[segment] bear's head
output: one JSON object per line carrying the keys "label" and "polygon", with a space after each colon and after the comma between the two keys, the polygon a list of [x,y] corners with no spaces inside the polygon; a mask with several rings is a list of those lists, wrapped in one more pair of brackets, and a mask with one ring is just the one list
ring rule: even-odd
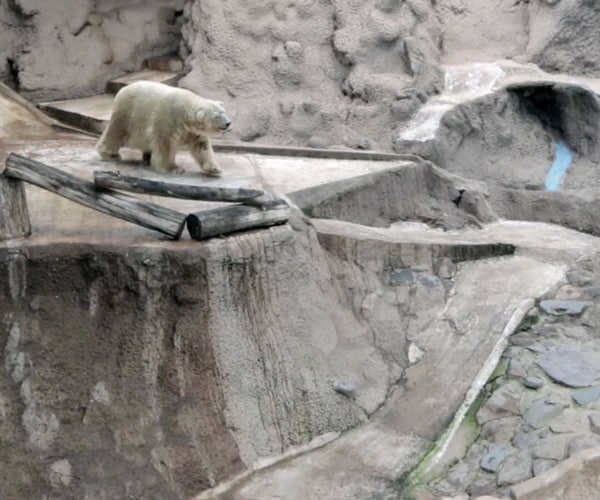
{"label": "bear's head", "polygon": [[189,110],[188,119],[186,127],[190,133],[197,135],[216,135],[228,129],[231,124],[231,120],[225,111],[223,103],[217,101],[207,100],[203,101]]}

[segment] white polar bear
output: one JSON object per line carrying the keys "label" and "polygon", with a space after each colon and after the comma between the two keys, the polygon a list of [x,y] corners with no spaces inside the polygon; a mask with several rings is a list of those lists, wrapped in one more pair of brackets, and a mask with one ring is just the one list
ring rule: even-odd
{"label": "white polar bear", "polygon": [[201,97],[188,90],[173,87],[160,83],[145,81],[138,81],[123,88],[116,94],[111,118],[97,145],[97,150],[103,160],[114,160],[119,158],[118,152],[121,147],[129,147],[142,150],[144,159],[155,171],[181,173],[185,170],[175,164],[175,155],[179,149],[188,149],[204,173],[210,175],[220,175],[222,171],[216,161],[209,137],[216,135],[229,128],[231,121],[225,111],[222,103]]}

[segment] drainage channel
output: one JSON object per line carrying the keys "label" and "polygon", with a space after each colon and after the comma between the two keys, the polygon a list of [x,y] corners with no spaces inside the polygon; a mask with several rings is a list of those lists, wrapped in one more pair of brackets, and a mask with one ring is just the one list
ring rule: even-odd
{"label": "drainage channel", "polygon": [[561,140],[554,143],[554,161],[549,170],[545,182],[545,189],[548,191],[557,191],[560,187],[561,182],[564,175],[571,165],[573,158],[572,152],[568,146],[564,141]]}

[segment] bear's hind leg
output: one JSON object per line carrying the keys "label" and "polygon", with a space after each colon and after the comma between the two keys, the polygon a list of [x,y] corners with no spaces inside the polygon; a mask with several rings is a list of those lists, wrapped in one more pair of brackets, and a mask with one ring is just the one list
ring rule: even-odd
{"label": "bear's hind leg", "polygon": [[222,174],[222,170],[217,163],[212,146],[208,137],[200,136],[193,137],[190,137],[188,146],[191,154],[195,160],[199,165],[202,172],[208,175],[215,176],[219,176]]}
{"label": "bear's hind leg", "polygon": [[142,162],[146,165],[151,165],[151,163],[152,153],[149,151],[143,151]]}

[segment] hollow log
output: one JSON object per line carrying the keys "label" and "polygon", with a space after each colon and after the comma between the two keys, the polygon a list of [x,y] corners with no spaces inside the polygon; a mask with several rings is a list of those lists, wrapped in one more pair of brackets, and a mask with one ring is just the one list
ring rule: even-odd
{"label": "hollow log", "polygon": [[253,228],[266,227],[286,222],[289,217],[289,207],[284,200],[272,200],[266,202],[262,208],[245,205],[237,205],[220,207],[190,214],[187,219],[187,227],[191,237],[196,240],[201,240],[216,236]]}
{"label": "hollow log", "polygon": [[82,179],[42,163],[11,152],[6,161],[6,167],[4,174],[9,177],[27,182],[52,192],[85,206],[101,212],[163,233],[174,239],[178,239],[185,225],[186,215],[182,213],[114,191],[96,189],[94,183]]}
{"label": "hollow log", "polygon": [[96,171],[94,175],[94,181],[97,186],[104,188],[114,189],[160,196],[208,201],[242,202],[256,198],[264,194],[263,191],[252,189],[203,186],[179,183],[163,180],[137,177],[124,175],[118,172]]}
{"label": "hollow log", "polygon": [[9,178],[4,175],[0,175],[0,240],[7,240],[25,237],[31,235],[31,228],[24,186],[21,181]]}

